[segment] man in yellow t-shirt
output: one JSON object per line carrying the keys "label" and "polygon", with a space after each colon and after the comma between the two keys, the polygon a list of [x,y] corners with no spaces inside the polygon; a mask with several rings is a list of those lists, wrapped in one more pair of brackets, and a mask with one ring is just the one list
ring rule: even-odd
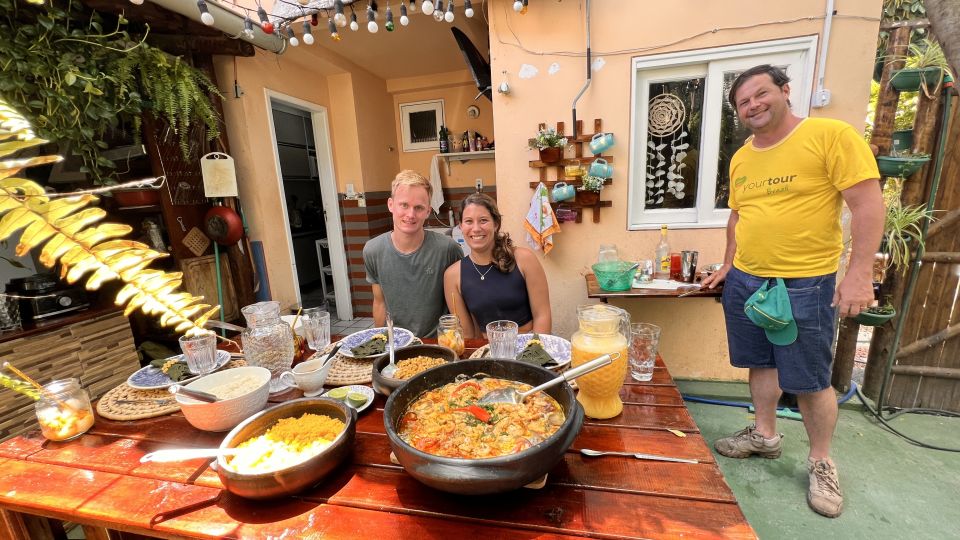
{"label": "man in yellow t-shirt", "polygon": [[[776,405],[783,391],[796,394],[810,443],[807,466],[810,483],[807,500],[813,510],[828,517],[840,516],[844,504],[836,466],[828,455],[838,413],[836,396],[831,386],[832,343],[837,310],[841,316],[855,316],[873,302],[872,265],[882,234],[884,211],[875,158],[858,133],[846,123],[828,119],[796,117],[791,111],[789,79],[781,69],[765,64],[745,71],[733,83],[729,98],[739,118],[754,134],[732,158],[726,252],[723,267],[702,283],[711,289],[724,280],[723,303],[732,366],[750,368],[750,386],[757,422],[732,436],[717,440],[714,447],[722,455],[741,459],[754,455],[776,459],[782,452],[782,436],[776,432]],[[757,318],[754,301],[770,293],[768,286],[782,292],[789,300],[783,328],[771,330],[768,321]],[[836,276],[842,250],[840,212],[844,201],[851,210],[852,251],[844,278],[837,285]]]}

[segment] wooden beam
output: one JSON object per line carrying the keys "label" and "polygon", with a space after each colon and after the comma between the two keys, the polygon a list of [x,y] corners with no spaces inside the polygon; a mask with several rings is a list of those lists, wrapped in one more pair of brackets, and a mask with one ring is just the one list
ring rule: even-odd
{"label": "wooden beam", "polygon": [[956,336],[960,335],[960,324],[954,324],[935,334],[919,339],[912,343],[901,348],[896,354],[896,358],[900,359],[910,355],[925,351]]}
{"label": "wooden beam", "polygon": [[891,32],[888,41],[885,57],[893,59],[884,63],[880,84],[880,92],[875,110],[874,127],[871,136],[871,144],[876,146],[880,155],[885,155],[889,153],[892,142],[892,135],[899,94],[889,83],[892,71],[903,67],[908,48],[910,32],[909,28],[898,28]]}
{"label": "wooden beam", "polygon": [[938,219],[931,224],[928,231],[927,238],[928,239],[938,234],[955,223],[960,219],[960,209],[956,209],[951,211],[941,218]]}
{"label": "wooden beam", "polygon": [[891,373],[901,375],[911,375],[937,378],[960,379],[960,368],[947,368],[927,366],[915,366],[897,365],[892,367]]}
{"label": "wooden beam", "polygon": [[930,26],[930,21],[925,18],[921,19],[915,19],[891,22],[880,25],[880,31],[887,31],[899,28],[926,28]]}
{"label": "wooden beam", "polygon": [[956,252],[926,252],[921,259],[922,261],[927,262],[950,263],[960,263],[960,253]]}
{"label": "wooden beam", "polygon": [[193,53],[251,57],[255,55],[255,48],[251,43],[238,39],[232,39],[221,33],[219,36],[191,36],[160,34],[151,33],[147,39],[148,43],[163,50],[168,53],[179,56],[186,55]]}

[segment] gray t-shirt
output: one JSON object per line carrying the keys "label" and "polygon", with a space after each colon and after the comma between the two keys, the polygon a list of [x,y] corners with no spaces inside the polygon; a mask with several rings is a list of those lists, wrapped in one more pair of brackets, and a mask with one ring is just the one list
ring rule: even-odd
{"label": "gray t-shirt", "polygon": [[393,245],[390,232],[384,233],[366,243],[363,250],[363,255],[368,283],[379,285],[382,289],[387,308],[393,318],[395,325],[409,330],[419,337],[432,337],[436,335],[439,317],[447,312],[443,289],[443,274],[446,268],[463,257],[462,249],[452,238],[430,231],[425,231],[424,242],[418,250],[409,254],[401,254]]}

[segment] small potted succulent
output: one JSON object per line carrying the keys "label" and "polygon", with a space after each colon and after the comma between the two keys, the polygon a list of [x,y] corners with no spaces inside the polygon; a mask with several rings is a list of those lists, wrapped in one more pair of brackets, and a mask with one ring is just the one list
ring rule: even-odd
{"label": "small potted succulent", "polygon": [[565,136],[557,133],[555,129],[551,128],[541,128],[535,137],[528,140],[528,144],[529,148],[539,150],[540,161],[546,163],[556,163],[562,159],[564,149],[567,145],[567,140]]}
{"label": "small potted succulent", "polygon": [[578,189],[577,198],[577,202],[586,206],[591,206],[596,204],[599,200],[599,194],[603,188],[605,180],[599,177],[590,175],[586,175],[581,180],[581,184]]}

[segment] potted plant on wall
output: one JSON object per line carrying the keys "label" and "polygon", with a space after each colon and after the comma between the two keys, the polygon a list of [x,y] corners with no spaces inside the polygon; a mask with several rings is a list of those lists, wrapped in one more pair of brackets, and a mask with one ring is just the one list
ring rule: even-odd
{"label": "potted plant on wall", "polygon": [[556,163],[562,159],[564,149],[567,145],[567,140],[565,136],[559,134],[552,128],[541,128],[535,137],[528,140],[528,144],[529,148],[538,150],[540,161],[547,163]]}
{"label": "potted plant on wall", "polygon": [[878,155],[876,158],[879,171],[882,177],[892,177],[907,178],[917,171],[931,159],[929,154],[922,154],[900,153],[896,155]]}
{"label": "potted plant on wall", "polygon": [[576,198],[577,202],[584,206],[593,206],[599,202],[599,195],[603,188],[605,180],[596,176],[588,175],[583,177]]}
{"label": "potted plant on wall", "polygon": [[917,91],[922,89],[927,97],[931,97],[938,92],[945,76],[954,77],[941,46],[937,41],[928,38],[917,44],[909,44],[909,55],[890,58],[890,61],[903,60],[905,63],[903,68],[892,73],[890,83],[897,91]]}

